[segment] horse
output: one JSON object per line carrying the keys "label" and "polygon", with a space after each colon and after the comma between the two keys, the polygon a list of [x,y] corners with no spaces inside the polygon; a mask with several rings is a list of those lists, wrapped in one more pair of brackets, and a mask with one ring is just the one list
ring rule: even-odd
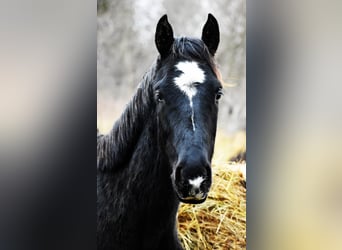
{"label": "horse", "polygon": [[109,133],[105,135],[97,135],[97,249],[136,250],[174,250],[183,249],[177,235],[176,219],[179,202],[198,204],[206,200],[212,182],[211,171],[211,162],[215,141],[219,100],[222,95],[222,89],[214,57],[219,44],[219,25],[213,14],[208,14],[207,21],[203,27],[201,39],[188,37],[174,37],[172,27],[168,21],[167,15],[162,16],[157,25],[155,35],[155,44],[159,54],[155,62],[144,76],[128,105]]}

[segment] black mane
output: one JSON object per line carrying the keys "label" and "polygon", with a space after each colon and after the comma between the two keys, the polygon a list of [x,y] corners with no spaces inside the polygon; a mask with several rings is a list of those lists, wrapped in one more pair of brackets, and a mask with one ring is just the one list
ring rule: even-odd
{"label": "black mane", "polygon": [[139,84],[136,92],[126,107],[120,118],[115,123],[113,127],[109,133],[105,135],[97,135],[97,169],[103,171],[113,169],[113,167],[123,165],[128,160],[133,149],[138,140],[140,134],[149,115],[149,111],[153,105],[153,94],[152,83],[155,76],[156,66],[154,63],[148,72],[146,72],[142,80]]}
{"label": "black mane", "polygon": [[171,48],[171,53],[170,58],[175,59],[179,59],[193,61],[193,60],[210,65],[211,69],[215,72],[216,66],[216,64],[213,57],[211,56],[207,47],[201,39],[189,37],[180,37],[174,39],[174,42]]}

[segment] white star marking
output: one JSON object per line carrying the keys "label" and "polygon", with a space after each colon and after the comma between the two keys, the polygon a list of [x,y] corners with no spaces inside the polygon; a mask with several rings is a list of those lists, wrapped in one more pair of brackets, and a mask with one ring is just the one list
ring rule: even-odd
{"label": "white star marking", "polygon": [[196,62],[188,61],[182,61],[184,62],[180,62],[175,66],[178,70],[182,71],[182,74],[174,79],[174,81],[177,87],[184,93],[188,96],[192,113],[191,112],[191,116],[193,131],[195,131],[194,111],[193,108],[193,98],[196,94],[197,92],[196,85],[201,84],[205,81],[205,76],[204,71],[200,68]]}

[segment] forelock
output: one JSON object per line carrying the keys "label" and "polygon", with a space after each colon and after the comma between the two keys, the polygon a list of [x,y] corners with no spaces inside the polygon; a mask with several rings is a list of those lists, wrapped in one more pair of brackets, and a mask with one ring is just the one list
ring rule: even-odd
{"label": "forelock", "polygon": [[208,64],[212,69],[215,74],[217,70],[217,67],[213,57],[211,55],[207,47],[201,39],[188,37],[178,37],[180,38],[175,38],[172,48],[171,55],[173,58],[182,60],[187,61],[195,61]]}

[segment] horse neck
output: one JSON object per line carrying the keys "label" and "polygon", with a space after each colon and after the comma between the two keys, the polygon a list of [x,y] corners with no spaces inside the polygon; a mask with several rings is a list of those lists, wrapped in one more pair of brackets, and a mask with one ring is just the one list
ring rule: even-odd
{"label": "horse neck", "polygon": [[97,168],[100,170],[113,170],[128,162],[144,128],[146,120],[147,120],[151,113],[151,109],[154,109],[154,104],[152,94],[152,89],[150,76],[145,76],[142,83],[139,86],[135,94],[117,122],[114,125],[109,134],[99,137],[97,143]]}
{"label": "horse neck", "polygon": [[[175,214],[178,208],[179,202],[174,192],[171,180],[171,176],[172,168],[170,164],[164,148],[165,148],[160,139],[158,120],[153,114],[148,121],[147,121],[139,141],[136,146],[134,159],[140,159],[140,164],[135,165],[135,170],[130,173],[140,177],[143,181],[139,182],[142,186],[140,187],[141,197],[149,197],[150,201],[148,204],[152,207],[149,207],[150,210],[159,212],[163,210],[165,214],[171,213]],[[136,186],[136,181],[132,185]],[[133,178],[130,180],[134,180],[137,178]]]}

